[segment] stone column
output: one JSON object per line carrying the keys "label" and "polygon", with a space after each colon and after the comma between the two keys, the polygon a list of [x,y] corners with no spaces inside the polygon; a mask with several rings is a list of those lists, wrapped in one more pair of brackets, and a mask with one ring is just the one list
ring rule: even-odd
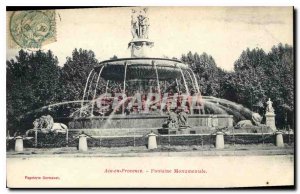
{"label": "stone column", "polygon": [[153,42],[150,41],[145,39],[137,39],[139,40],[135,40],[129,43],[129,47],[131,48],[131,56],[132,58],[136,58],[147,57],[148,50],[153,46]]}
{"label": "stone column", "polygon": [[157,136],[155,133],[151,132],[152,133],[148,134],[148,149],[156,149],[157,147],[156,135]]}
{"label": "stone column", "polygon": [[23,150],[23,138],[21,136],[17,136],[15,139],[15,151],[18,152],[22,152]]}
{"label": "stone column", "polygon": [[278,131],[274,134],[276,135],[276,146],[279,147],[284,147],[284,144],[282,132]]}
{"label": "stone column", "polygon": [[79,151],[83,151],[83,152],[88,150],[87,141],[87,135],[83,134],[82,134],[80,135],[79,136],[79,142],[78,149]]}
{"label": "stone column", "polygon": [[216,135],[216,149],[224,149],[224,136],[223,132],[217,132]]}
{"label": "stone column", "polygon": [[275,116],[274,109],[272,105],[273,103],[270,98],[269,98],[267,102],[266,113],[265,115],[266,119],[266,125],[270,127],[273,131],[276,131],[277,130],[275,124]]}
{"label": "stone column", "polygon": [[275,124],[275,114],[271,112],[267,112],[265,115],[266,119],[266,126],[268,126],[274,131],[276,131],[277,130]]}

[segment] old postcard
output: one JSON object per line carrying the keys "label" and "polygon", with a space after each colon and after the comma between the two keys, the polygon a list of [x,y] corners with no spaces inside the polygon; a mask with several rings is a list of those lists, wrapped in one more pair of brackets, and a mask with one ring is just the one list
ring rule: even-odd
{"label": "old postcard", "polygon": [[6,16],[6,39],[7,43],[6,66],[6,131],[7,188],[223,188],[283,186],[294,187],[295,175],[294,153],[295,147],[295,75],[293,33],[293,7],[136,7],[66,8],[56,9],[44,7],[25,8],[7,7]]}

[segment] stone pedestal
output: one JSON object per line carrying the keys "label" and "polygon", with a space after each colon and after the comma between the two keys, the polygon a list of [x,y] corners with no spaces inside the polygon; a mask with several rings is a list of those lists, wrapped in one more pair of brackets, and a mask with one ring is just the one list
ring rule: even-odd
{"label": "stone pedestal", "polygon": [[78,150],[81,151],[87,151],[88,150],[87,141],[87,136],[85,134],[81,134],[80,136],[79,134],[79,141]]}
{"label": "stone pedestal", "polygon": [[23,150],[23,138],[20,136],[18,136],[14,139],[16,139],[15,142],[15,151],[18,152],[22,152]]}
{"label": "stone pedestal", "polygon": [[181,127],[180,129],[179,127],[178,134],[189,134],[189,130],[190,131],[187,127]]}
{"label": "stone pedestal", "polygon": [[282,132],[277,132],[275,133],[276,137],[276,146],[279,147],[284,147],[284,144]]}
{"label": "stone pedestal", "polygon": [[147,57],[150,50],[154,43],[147,39],[134,39],[136,40],[132,40],[129,44],[130,49],[131,47],[131,57],[134,58],[138,58]]}
{"label": "stone pedestal", "polygon": [[152,132],[149,134],[148,135],[148,149],[156,149],[157,148],[157,144],[156,137],[157,135]]}
{"label": "stone pedestal", "polygon": [[266,126],[268,126],[274,131],[276,131],[277,130],[275,124],[275,114],[271,112],[267,112],[265,115],[266,119]]}
{"label": "stone pedestal", "polygon": [[224,134],[221,132],[217,132],[216,137],[216,149],[224,149]]}

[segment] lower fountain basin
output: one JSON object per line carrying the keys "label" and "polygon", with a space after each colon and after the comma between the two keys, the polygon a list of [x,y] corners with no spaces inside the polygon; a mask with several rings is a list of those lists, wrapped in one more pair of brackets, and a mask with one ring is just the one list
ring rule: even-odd
{"label": "lower fountain basin", "polygon": [[[54,120],[67,124],[70,130],[70,131],[79,132],[83,131],[90,135],[109,136],[144,135],[151,131],[158,132],[158,130],[162,128],[163,123],[167,120],[168,116],[166,115],[160,116],[162,115],[116,115],[110,118],[109,116],[99,117],[75,118],[58,118]],[[233,115],[189,115],[188,120],[188,125],[189,127],[187,133],[209,133],[214,132],[216,128],[231,127],[233,126]]]}

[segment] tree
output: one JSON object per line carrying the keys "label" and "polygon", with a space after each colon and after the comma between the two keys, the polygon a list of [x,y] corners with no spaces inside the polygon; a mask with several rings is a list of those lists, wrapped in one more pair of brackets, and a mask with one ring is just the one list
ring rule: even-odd
{"label": "tree", "polygon": [[265,102],[267,98],[265,88],[262,83],[268,79],[265,75],[264,70],[268,63],[267,54],[261,49],[256,48],[252,50],[248,49],[242,53],[238,60],[234,64],[234,70],[235,70],[233,86],[236,90],[237,101],[247,107],[253,110],[253,106],[261,102]]}
{"label": "tree", "polygon": [[282,127],[287,124],[293,127],[294,123],[294,73],[293,46],[279,44],[273,47],[269,53],[266,53],[263,49],[257,48],[250,50],[249,48],[243,51],[238,59],[234,62],[234,71],[230,72],[227,72],[217,67],[213,58],[205,53],[199,55],[196,53],[189,52],[185,55],[183,55],[181,60],[191,68],[196,75],[202,94],[215,96],[236,102],[262,114],[265,114],[265,102],[270,98],[272,99],[274,108],[276,113],[276,123],[278,127]]}
{"label": "tree", "polygon": [[82,98],[88,76],[90,72],[94,67],[98,65],[98,61],[95,57],[95,55],[93,51],[89,50],[79,49],[80,50],[76,49],[72,52],[72,57],[68,57],[67,60],[62,69],[62,73],[61,82],[63,86],[64,90],[62,92],[63,95],[62,100],[67,101],[77,100],[81,100]]}
{"label": "tree", "polygon": [[58,102],[60,90],[60,85],[59,81],[60,75],[60,70],[57,59],[50,50],[46,52],[40,51],[28,53],[21,49],[18,56],[16,56],[16,61],[14,60],[7,61],[6,71],[7,69],[7,121],[9,130],[15,130],[20,128],[20,121],[25,119],[29,122],[33,119],[27,117],[27,113],[31,112],[43,106],[49,105],[53,103]]}
{"label": "tree", "polygon": [[294,126],[294,85],[295,87],[294,73],[293,48],[292,46],[279,44],[279,45],[273,47],[268,54],[269,63],[265,70],[265,72],[269,79],[265,81],[265,86],[267,89],[267,96],[271,98],[274,102],[274,106],[276,114],[277,125],[286,127],[286,125]]}
{"label": "tree", "polygon": [[220,98],[223,98],[234,102],[238,102],[238,94],[236,86],[235,88],[236,79],[235,72],[230,72],[222,71],[220,74],[220,79],[222,80],[220,86]]}
{"label": "tree", "polygon": [[[242,52],[239,58],[234,65],[234,72],[230,75],[226,75],[228,78],[224,80],[224,84],[234,95],[235,101],[253,110],[253,105],[262,105],[266,102],[268,98],[271,98],[276,114],[276,122],[278,127],[282,127],[287,124],[293,125],[294,109],[294,74],[293,51],[293,46],[279,44],[279,45],[273,47],[269,53],[265,53],[262,49],[257,48],[252,50],[248,49]],[[264,108],[261,108],[260,113],[264,114]]]}
{"label": "tree", "polygon": [[221,77],[219,76],[223,75],[223,71],[219,68],[217,66],[212,56],[209,55],[203,52],[200,56],[198,53],[193,54],[192,52],[188,52],[187,55],[182,55],[182,56],[181,60],[185,63],[189,65],[189,66],[196,76],[202,95],[206,95],[219,96],[220,94],[220,87]]}

